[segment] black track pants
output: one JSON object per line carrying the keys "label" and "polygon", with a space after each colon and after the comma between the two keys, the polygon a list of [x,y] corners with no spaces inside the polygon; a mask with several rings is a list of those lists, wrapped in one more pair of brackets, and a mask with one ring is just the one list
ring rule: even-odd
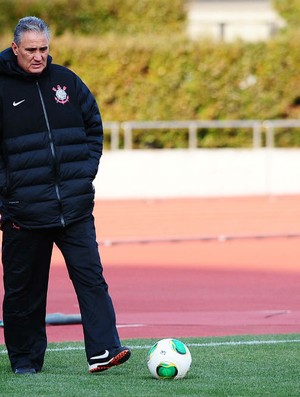
{"label": "black track pants", "polygon": [[58,247],[64,256],[68,271],[76,292],[81,312],[87,358],[95,355],[107,348],[120,346],[120,342],[116,327],[115,313],[106,282],[103,276],[103,271],[99,255],[94,225],[94,221],[92,217],[63,228],[31,230],[19,228],[8,221],[3,227],[2,258],[4,270],[4,292],[3,313],[5,342],[7,347],[12,369],[23,366],[32,366],[39,372],[43,365],[47,342],[45,322],[48,281],[51,256],[54,242]]}

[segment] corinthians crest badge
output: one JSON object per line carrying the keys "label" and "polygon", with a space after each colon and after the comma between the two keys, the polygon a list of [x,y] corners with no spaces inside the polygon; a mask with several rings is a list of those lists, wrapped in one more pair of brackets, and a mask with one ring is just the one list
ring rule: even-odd
{"label": "corinthians crest badge", "polygon": [[65,86],[61,87],[60,85],[57,85],[56,89],[54,86],[52,89],[55,93],[55,97],[54,97],[57,103],[65,104],[66,103],[69,101],[69,96],[66,91],[67,87]]}

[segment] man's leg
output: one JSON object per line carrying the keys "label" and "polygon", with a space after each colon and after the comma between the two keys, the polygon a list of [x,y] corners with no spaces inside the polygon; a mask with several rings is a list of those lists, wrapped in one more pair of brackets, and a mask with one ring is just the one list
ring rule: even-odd
{"label": "man's leg", "polygon": [[3,305],[4,335],[13,372],[16,368],[25,367],[33,368],[37,371],[41,371],[43,364],[47,341],[45,327],[46,302],[51,254],[53,244],[47,237],[47,233],[43,231],[25,230],[7,221],[3,227],[2,258],[4,273],[4,287],[5,291]]}
{"label": "man's leg", "polygon": [[96,237],[94,223],[94,218],[91,216],[90,218],[69,226],[59,231],[55,237],[55,242],[61,251],[65,259],[69,274],[76,292],[81,312],[85,343],[86,353],[88,359],[107,349],[120,346],[120,342],[116,326],[115,311],[108,291],[108,287],[103,275],[103,270],[100,259]]}

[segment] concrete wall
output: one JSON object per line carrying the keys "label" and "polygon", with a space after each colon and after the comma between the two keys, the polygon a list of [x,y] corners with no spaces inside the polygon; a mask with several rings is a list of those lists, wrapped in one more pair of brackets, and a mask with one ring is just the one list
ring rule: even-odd
{"label": "concrete wall", "polygon": [[204,197],[256,195],[285,194],[300,194],[300,149],[214,149],[172,150],[135,150],[105,151],[101,160],[100,168],[95,183],[97,198],[107,199],[140,198]]}

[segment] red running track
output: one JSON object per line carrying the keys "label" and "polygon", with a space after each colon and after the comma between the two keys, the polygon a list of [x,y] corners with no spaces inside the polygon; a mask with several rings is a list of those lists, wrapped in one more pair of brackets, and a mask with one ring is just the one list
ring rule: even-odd
{"label": "red running track", "polygon": [[[287,237],[299,234],[300,196],[279,197],[222,198],[210,199],[100,201],[96,204],[95,215],[100,243],[100,251],[106,276],[117,313],[117,321],[121,338],[150,338],[199,336],[223,336],[227,335],[300,333],[300,272],[299,265],[300,237]],[[55,249],[51,271],[47,313],[79,314],[77,301],[60,253]],[[49,341],[83,340],[81,325],[49,325],[47,329]],[[119,243],[127,239],[154,241],[146,243]],[[227,240],[223,236],[253,236],[253,238],[238,238]],[[174,239],[179,242],[153,242],[160,238]],[[0,332],[0,343],[3,343],[3,331]],[[265,238],[269,234],[283,237]],[[199,238],[199,241],[187,241],[191,238]],[[102,245],[106,241],[110,241],[112,245]],[[212,239],[200,240],[208,235]],[[1,284],[0,295],[4,295]]]}

